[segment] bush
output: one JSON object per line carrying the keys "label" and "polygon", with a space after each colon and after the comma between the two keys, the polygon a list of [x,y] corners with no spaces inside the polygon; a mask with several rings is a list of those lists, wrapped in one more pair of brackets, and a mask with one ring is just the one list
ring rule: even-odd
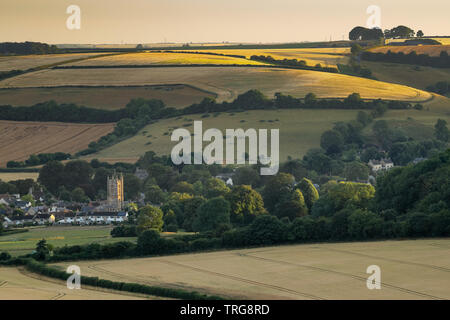
{"label": "bush", "polygon": [[0,261],[6,261],[11,259],[11,255],[7,252],[1,252],[0,255]]}

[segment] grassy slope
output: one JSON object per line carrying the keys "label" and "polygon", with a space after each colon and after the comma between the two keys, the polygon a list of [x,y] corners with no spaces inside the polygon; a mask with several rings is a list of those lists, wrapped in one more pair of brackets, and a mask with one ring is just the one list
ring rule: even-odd
{"label": "grassy slope", "polygon": [[[212,116],[203,119],[200,115],[181,117],[183,118],[161,120],[144,128],[135,136],[85,158],[115,159],[126,158],[132,158],[136,159],[147,151],[152,150],[159,154],[170,154],[171,149],[176,143],[170,141],[170,134],[166,134],[173,128],[181,127],[185,124],[193,124],[193,120],[203,120],[203,131],[209,128],[218,128],[225,134],[225,128],[280,128],[280,159],[283,160],[290,156],[297,158],[302,157],[308,149],[320,147],[320,135],[325,131],[332,128],[333,124],[339,121],[347,121],[355,119],[357,110],[256,110],[239,113],[223,113],[216,117]],[[447,119],[450,123],[450,115],[445,105],[449,99],[439,97],[424,105],[431,110],[418,111],[414,110],[389,110],[382,119],[401,121],[408,121],[409,130],[414,132],[418,128],[429,133],[438,118]],[[415,119],[417,125],[413,127],[409,118]],[[194,127],[186,127],[192,133]]]}
{"label": "grassy slope", "polygon": [[369,68],[373,73],[373,74],[378,80],[393,83],[401,84],[420,89],[425,90],[427,86],[434,84],[439,81],[450,81],[450,69],[440,68],[435,68],[402,64],[378,62],[371,62],[363,61],[362,66]]}

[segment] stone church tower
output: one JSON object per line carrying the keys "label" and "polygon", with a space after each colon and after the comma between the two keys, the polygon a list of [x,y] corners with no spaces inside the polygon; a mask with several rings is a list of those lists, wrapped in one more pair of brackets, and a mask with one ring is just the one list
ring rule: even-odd
{"label": "stone church tower", "polygon": [[117,174],[115,173],[111,176],[107,176],[107,199],[108,205],[115,209],[119,210],[118,211],[123,209],[124,193],[123,175],[121,173]]}

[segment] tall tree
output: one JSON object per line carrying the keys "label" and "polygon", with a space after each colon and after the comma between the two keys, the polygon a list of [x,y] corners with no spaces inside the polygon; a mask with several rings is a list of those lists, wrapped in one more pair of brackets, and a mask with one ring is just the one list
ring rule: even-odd
{"label": "tall tree", "polygon": [[139,214],[137,221],[137,230],[139,234],[146,230],[153,229],[158,230],[156,231],[161,231],[164,223],[163,220],[163,212],[158,208],[148,205],[140,209]]}
{"label": "tall tree", "polygon": [[306,204],[309,209],[311,209],[315,201],[319,200],[319,194],[312,181],[306,178],[303,178],[296,187],[300,189],[304,197],[305,201]]}
{"label": "tall tree", "polygon": [[231,206],[231,222],[238,224],[247,224],[251,222],[256,216],[267,213],[264,207],[263,199],[260,194],[247,185],[240,185],[234,187],[231,192],[226,195],[226,199],[230,202]]}

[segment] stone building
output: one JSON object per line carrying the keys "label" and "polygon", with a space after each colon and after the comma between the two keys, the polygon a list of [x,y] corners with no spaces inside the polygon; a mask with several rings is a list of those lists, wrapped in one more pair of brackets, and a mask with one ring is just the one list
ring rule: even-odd
{"label": "stone building", "polygon": [[123,206],[124,198],[124,189],[123,176],[121,173],[117,174],[115,173],[111,176],[107,176],[107,199],[108,205],[117,210],[118,211],[122,210]]}

